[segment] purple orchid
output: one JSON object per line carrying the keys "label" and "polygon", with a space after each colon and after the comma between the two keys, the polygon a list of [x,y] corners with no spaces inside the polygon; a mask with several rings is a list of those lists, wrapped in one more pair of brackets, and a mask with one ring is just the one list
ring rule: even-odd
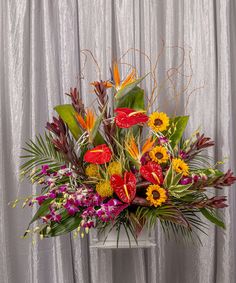
{"label": "purple orchid", "polygon": [[67,198],[66,204],[64,206],[65,209],[67,210],[68,214],[72,216],[79,211],[79,209],[74,199],[72,198],[68,199]]}
{"label": "purple orchid", "polygon": [[49,198],[48,195],[42,195],[35,198],[35,199],[38,203],[40,205],[46,200]]}
{"label": "purple orchid", "polygon": [[158,143],[161,145],[165,144],[169,142],[168,138],[167,138],[163,136],[164,137],[159,137],[158,139]]}
{"label": "purple orchid", "polygon": [[193,182],[191,181],[193,181],[191,177],[185,177],[181,179],[180,182],[181,185],[187,185],[191,183]]}
{"label": "purple orchid", "polygon": [[48,171],[49,169],[49,165],[45,164],[47,165],[42,165],[41,172],[42,175],[49,175]]}

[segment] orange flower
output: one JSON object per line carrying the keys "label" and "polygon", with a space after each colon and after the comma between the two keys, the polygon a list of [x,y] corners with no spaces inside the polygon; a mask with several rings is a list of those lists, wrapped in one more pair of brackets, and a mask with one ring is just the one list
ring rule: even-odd
{"label": "orange flower", "polygon": [[153,146],[154,142],[155,144],[156,139],[152,139],[152,137],[149,137],[144,144],[142,148],[142,154],[143,156],[146,152],[150,151]]}
{"label": "orange flower", "polygon": [[90,133],[94,126],[95,122],[95,116],[92,110],[87,110],[86,117],[85,119],[79,114],[76,115],[77,120],[80,125],[84,130],[88,131],[88,133]]}
{"label": "orange flower", "polygon": [[153,137],[151,137],[147,139],[142,147],[141,152],[140,151],[136,142],[133,135],[131,135],[129,139],[126,142],[125,147],[128,152],[132,158],[140,162],[141,157],[147,152],[151,149],[155,141],[156,140],[151,138]]}
{"label": "orange flower", "polygon": [[113,75],[114,83],[113,85],[117,91],[121,90],[122,89],[136,80],[136,72],[134,68],[131,73],[121,82],[119,70],[118,65],[116,62],[113,65]]}

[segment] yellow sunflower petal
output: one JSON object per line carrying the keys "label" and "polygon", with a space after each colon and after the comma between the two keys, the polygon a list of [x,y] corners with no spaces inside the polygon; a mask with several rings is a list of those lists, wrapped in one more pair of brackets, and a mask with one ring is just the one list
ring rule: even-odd
{"label": "yellow sunflower petal", "polygon": [[172,165],[175,172],[181,174],[183,174],[183,176],[188,176],[189,174],[189,168],[188,166],[182,159],[178,158],[174,158],[172,161]]}
{"label": "yellow sunflower petal", "polygon": [[167,113],[161,112],[155,112],[151,114],[149,118],[148,125],[150,128],[156,132],[160,132],[164,131],[168,128],[169,124],[169,117],[165,114]]}
{"label": "yellow sunflower petal", "polygon": [[169,157],[167,150],[162,146],[157,146],[153,148],[149,153],[149,155],[152,160],[152,161],[156,162],[160,164],[165,163],[168,161]]}
{"label": "yellow sunflower petal", "polygon": [[156,206],[154,207],[160,206],[164,203],[165,203],[168,197],[167,198],[167,193],[165,189],[160,187],[159,185],[149,185],[146,192],[147,197],[146,198],[151,204],[152,205]]}

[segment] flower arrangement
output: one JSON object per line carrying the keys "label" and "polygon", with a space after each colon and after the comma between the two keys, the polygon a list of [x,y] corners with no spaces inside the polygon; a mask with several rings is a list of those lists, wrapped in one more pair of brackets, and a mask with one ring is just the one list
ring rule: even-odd
{"label": "flower arrangement", "polygon": [[[35,228],[28,227],[24,236],[37,233],[43,238],[58,236],[72,231],[76,234],[80,233],[82,237],[92,228],[102,231],[108,227],[116,229],[118,238],[121,227],[124,227],[128,237],[132,236],[136,241],[140,232],[146,224],[151,229],[159,220],[165,232],[172,231],[183,236],[192,236],[196,230],[201,230],[205,226],[204,217],[218,226],[224,228],[224,224],[218,215],[217,210],[227,206],[225,196],[211,196],[216,192],[212,188],[220,189],[233,184],[236,180],[230,169],[225,173],[217,169],[217,164],[213,166],[204,150],[215,145],[214,142],[203,134],[197,132],[188,139],[182,138],[188,121],[188,116],[169,117],[166,113],[160,112],[148,113],[145,107],[144,90],[137,86],[145,77],[137,78],[135,69],[123,80],[121,80],[117,63],[114,63],[112,75],[113,79],[105,81],[96,81],[92,83],[98,104],[97,116],[92,108],[86,109],[77,90],[72,88],[68,95],[71,100],[71,104],[61,105],[54,107],[59,117],[54,117],[52,123],[47,122],[45,136],[38,135],[34,140],[27,142],[24,150],[26,154],[21,157],[25,160],[21,167],[21,174],[30,179],[32,183],[40,184],[42,188],[40,194],[28,197],[23,204],[39,207],[29,225],[38,219],[39,223]],[[211,192],[210,197],[206,190]]]}

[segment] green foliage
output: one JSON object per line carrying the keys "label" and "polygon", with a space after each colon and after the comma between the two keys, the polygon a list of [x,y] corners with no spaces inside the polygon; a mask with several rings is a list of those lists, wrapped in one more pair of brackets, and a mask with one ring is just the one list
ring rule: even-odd
{"label": "green foliage", "polygon": [[192,183],[185,185],[183,185],[179,184],[180,179],[182,178],[182,174],[176,174],[174,171],[172,166],[171,165],[167,172],[163,183],[164,187],[168,189],[169,194],[177,198],[180,198],[192,193],[194,191],[190,191],[189,189],[192,185]]}
{"label": "green foliage", "polygon": [[74,230],[78,227],[79,227],[82,219],[79,213],[73,216],[68,215],[68,214],[65,210],[61,215],[63,216],[61,221],[59,223],[55,222],[52,223],[49,231],[46,226],[41,233],[45,236],[43,237],[53,237],[62,235],[70,232]]}
{"label": "green foliage", "polygon": [[132,83],[129,84],[117,92],[115,96],[116,99],[119,100],[121,99],[129,93],[148,75],[147,73],[146,75],[136,80]]}
{"label": "green foliage", "polygon": [[225,225],[223,221],[218,217],[213,209],[201,208],[200,211],[203,215],[206,218],[211,222],[216,225],[224,229],[225,229]]}
{"label": "green foliage", "polygon": [[97,118],[94,126],[90,135],[90,141],[96,145],[103,144],[105,142],[103,137],[102,136],[99,131],[99,128],[101,124],[102,120],[104,116],[105,111],[107,106],[105,106],[102,112],[98,118]]}
{"label": "green foliage", "polygon": [[124,107],[138,110],[142,110],[145,108],[144,99],[144,90],[136,86],[131,90],[124,96],[116,102],[116,108],[122,108]]}
{"label": "green foliage", "polygon": [[68,104],[64,104],[66,105],[59,105],[54,108],[63,121],[66,123],[74,138],[77,140],[82,133],[82,132],[76,120],[76,112],[72,105]]}
{"label": "green foliage", "polygon": [[36,141],[29,140],[29,142],[26,142],[27,147],[24,147],[23,150],[26,154],[21,156],[22,159],[27,160],[20,166],[21,174],[24,175],[29,175],[30,173],[30,177],[34,178],[38,178],[39,176],[40,169],[36,167],[41,166],[47,164],[49,165],[51,170],[56,170],[60,168],[65,162],[63,157],[62,154],[57,151],[51,141],[51,136],[45,133],[44,139],[41,135],[36,136]]}
{"label": "green foliage", "polygon": [[170,119],[170,125],[167,133],[166,133],[169,140],[170,140],[170,144],[172,148],[176,148],[174,147],[178,144],[182,137],[188,122],[189,118],[189,116],[179,116],[172,119]]}

